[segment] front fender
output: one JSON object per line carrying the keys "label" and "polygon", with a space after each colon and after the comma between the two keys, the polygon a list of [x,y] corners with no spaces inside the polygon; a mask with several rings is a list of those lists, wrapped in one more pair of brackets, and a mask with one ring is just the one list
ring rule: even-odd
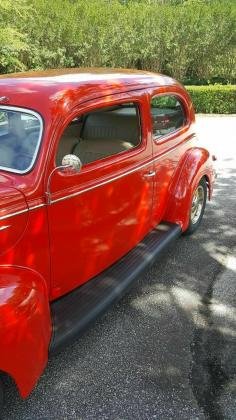
{"label": "front fender", "polygon": [[193,148],[188,150],[184,159],[178,169],[170,190],[168,203],[164,217],[164,220],[167,221],[180,224],[183,232],[187,229],[189,222],[190,210],[193,193],[201,178],[205,176],[208,183],[209,191],[209,196],[211,195],[214,172],[209,152],[203,148]]}
{"label": "front fender", "polygon": [[33,388],[46,365],[48,358],[48,348],[52,330],[48,295],[46,285],[41,275],[30,269],[20,267],[4,266],[0,266],[0,370],[8,374],[13,378],[17,385],[20,393],[23,398],[27,396]]}

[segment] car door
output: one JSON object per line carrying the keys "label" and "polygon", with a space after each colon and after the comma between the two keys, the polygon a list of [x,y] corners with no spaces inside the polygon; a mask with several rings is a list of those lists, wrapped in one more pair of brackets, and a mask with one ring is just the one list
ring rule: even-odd
{"label": "car door", "polygon": [[164,217],[171,185],[174,180],[181,161],[185,155],[185,151],[191,146],[191,142],[194,134],[190,123],[189,112],[186,99],[176,88],[176,92],[172,87],[165,89],[160,94],[160,89],[156,89],[150,90],[150,107],[152,140],[154,169],[155,173],[154,184],[153,207],[152,226],[156,226]]}
{"label": "car door", "polygon": [[[148,102],[146,93],[138,92],[127,95],[114,95],[80,107],[68,115],[63,125],[58,131],[49,172],[50,179],[48,183],[51,202],[48,206],[52,271],[52,298],[58,297],[89,280],[119,259],[137,244],[150,231],[153,193],[153,173],[152,146],[148,137],[148,125],[145,116],[148,111]],[[70,174],[62,170],[55,170],[56,165],[60,165],[62,157],[70,152],[80,157],[83,165],[79,173]]]}

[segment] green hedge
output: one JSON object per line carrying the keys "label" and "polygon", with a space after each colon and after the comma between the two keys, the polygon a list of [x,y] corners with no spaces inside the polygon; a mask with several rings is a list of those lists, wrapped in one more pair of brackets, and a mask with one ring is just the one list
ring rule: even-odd
{"label": "green hedge", "polygon": [[185,86],[190,95],[192,99],[194,106],[196,112],[201,113],[212,113],[223,114],[236,113],[236,85],[211,85],[207,86]]}

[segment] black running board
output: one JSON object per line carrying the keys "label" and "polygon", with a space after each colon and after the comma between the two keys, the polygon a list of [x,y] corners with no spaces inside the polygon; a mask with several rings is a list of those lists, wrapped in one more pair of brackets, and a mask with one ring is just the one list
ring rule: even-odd
{"label": "black running board", "polygon": [[84,330],[113,303],[122,297],[132,284],[148,266],[154,262],[159,254],[176,238],[181,234],[181,229],[179,225],[168,223],[162,223],[145,237],[143,241],[117,262],[101,273],[83,285],[57,300],[51,303],[51,311],[53,326],[53,334],[50,347],[51,352],[56,351],[80,334]]}

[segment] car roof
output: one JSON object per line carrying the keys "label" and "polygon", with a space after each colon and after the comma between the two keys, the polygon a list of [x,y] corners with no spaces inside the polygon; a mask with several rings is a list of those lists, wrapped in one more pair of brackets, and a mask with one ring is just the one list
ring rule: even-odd
{"label": "car roof", "polygon": [[92,68],[71,68],[69,69],[54,69],[43,71],[33,71],[22,73],[16,73],[0,75],[0,105],[8,104],[7,105],[27,107],[43,112],[46,109],[52,109],[56,103],[71,105],[77,100],[77,103],[112,94],[122,92],[150,87],[167,86],[179,85],[175,80],[167,76],[146,71],[124,69]]}

